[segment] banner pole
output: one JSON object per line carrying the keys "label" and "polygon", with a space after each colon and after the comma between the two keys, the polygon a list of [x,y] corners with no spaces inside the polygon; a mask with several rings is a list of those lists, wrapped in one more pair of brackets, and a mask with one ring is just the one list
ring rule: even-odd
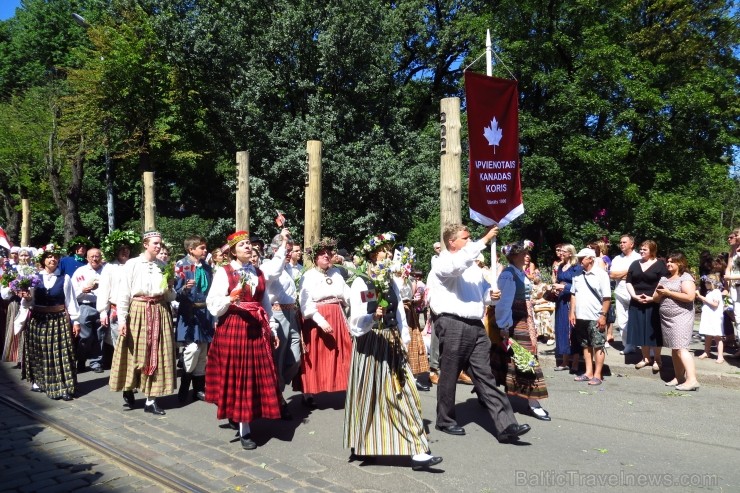
{"label": "banner pole", "polygon": [[[497,287],[498,272],[497,251],[497,243],[496,238],[493,238],[491,245],[491,267],[493,274],[493,288]],[[490,29],[487,29],[486,40],[486,73],[490,78],[492,75],[492,46],[490,33]]]}

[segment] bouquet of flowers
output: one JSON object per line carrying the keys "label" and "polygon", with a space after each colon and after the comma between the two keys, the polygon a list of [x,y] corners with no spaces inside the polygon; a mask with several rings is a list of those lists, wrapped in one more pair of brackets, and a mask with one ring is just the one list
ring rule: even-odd
{"label": "bouquet of flowers", "polygon": [[39,277],[35,275],[26,275],[20,274],[8,284],[11,290],[17,293],[20,292],[28,291],[33,288],[36,288],[41,282]]}
{"label": "bouquet of flowers", "polygon": [[516,341],[508,338],[509,348],[513,352],[512,359],[517,370],[523,373],[535,373],[535,368],[539,367],[539,363],[535,356]]}
{"label": "bouquet of flowers", "polygon": [[6,261],[3,267],[3,273],[0,277],[0,284],[4,287],[8,287],[11,282],[17,277],[17,273],[12,267],[9,261]]}
{"label": "bouquet of flowers", "polygon": [[390,272],[391,262],[384,260],[377,263],[377,265],[368,267],[368,274],[374,285],[378,302],[378,306],[383,307],[387,307],[389,304],[387,299],[390,288]]}
{"label": "bouquet of flowers", "polygon": [[410,276],[415,258],[413,247],[409,248],[409,247],[404,246],[400,249],[395,249],[392,265],[392,271],[395,273],[399,273],[406,278]]}

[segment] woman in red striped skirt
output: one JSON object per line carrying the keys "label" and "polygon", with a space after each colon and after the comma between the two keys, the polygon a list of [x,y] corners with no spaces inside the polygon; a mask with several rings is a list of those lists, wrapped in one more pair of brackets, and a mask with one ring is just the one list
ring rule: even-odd
{"label": "woman in red striped skirt", "polygon": [[249,262],[253,252],[247,231],[238,231],[226,238],[230,248],[231,262],[216,272],[206,301],[209,311],[219,320],[208,354],[206,369],[206,401],[217,405],[217,418],[238,422],[242,448],[249,450],[255,449],[257,445],[251,438],[250,422],[258,418],[277,419],[281,417],[278,393],[278,385],[272,351],[278,344],[278,338],[270,328],[271,306],[265,292],[265,281],[262,272]]}
{"label": "woman in red striped skirt", "polygon": [[314,268],[305,272],[300,283],[300,304],[303,317],[302,338],[304,349],[301,377],[304,395],[304,404],[309,407],[315,407],[313,395],[322,392],[338,392],[347,390],[352,349],[352,343],[343,307],[349,304],[350,290],[337,268],[332,267],[331,261],[336,243],[333,239],[324,238],[308,252],[313,258]]}

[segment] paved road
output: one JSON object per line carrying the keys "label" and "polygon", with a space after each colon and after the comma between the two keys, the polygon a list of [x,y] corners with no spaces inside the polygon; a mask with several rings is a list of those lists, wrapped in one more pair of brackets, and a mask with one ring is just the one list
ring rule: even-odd
{"label": "paved road", "polygon": [[[467,429],[467,437],[452,437],[433,429],[436,390],[421,395],[423,414],[430,426],[432,451],[445,459],[433,472],[413,472],[404,460],[390,459],[370,463],[348,461],[349,451],[342,449],[343,395],[321,395],[318,410],[309,411],[300,404],[298,395],[288,393],[294,421],[260,421],[253,423],[253,434],[260,448],[250,452],[242,450],[232,431],[215,419],[215,407],[199,401],[180,408],[175,395],[161,400],[168,415],[159,418],[144,413],[142,398],[133,412],[123,407],[120,394],[107,391],[107,374],[82,373],[79,398],[69,403],[53,401],[29,391],[10,364],[0,366],[0,390],[51,417],[62,420],[114,446],[166,470],[209,491],[449,492],[550,491],[626,491],[645,483],[645,491],[671,487],[669,491],[740,491],[740,428],[736,423],[740,393],[734,379],[740,378],[737,366],[726,366],[714,374],[700,366],[702,386],[698,392],[681,393],[664,386],[660,377],[645,369],[637,371],[614,349],[608,356],[611,374],[600,388],[574,382],[572,375],[552,371],[554,358],[544,353],[542,361],[551,397],[544,403],[554,420],[544,423],[522,413],[516,416],[533,427],[518,445],[501,445],[492,437],[490,417],[479,406],[468,386],[457,385],[458,421]],[[666,380],[670,372],[667,368],[662,376]]]}
{"label": "paved road", "polygon": [[103,457],[84,445],[24,414],[0,400],[0,432],[3,438],[0,442],[0,474],[2,491],[12,491],[42,493],[81,491],[89,492],[162,491],[153,482],[138,475]]}

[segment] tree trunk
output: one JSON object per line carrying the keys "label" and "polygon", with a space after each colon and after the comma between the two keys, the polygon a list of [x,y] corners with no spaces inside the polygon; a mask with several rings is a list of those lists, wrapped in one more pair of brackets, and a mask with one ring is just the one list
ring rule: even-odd
{"label": "tree trunk", "polygon": [[81,233],[83,228],[79,211],[79,202],[81,197],[84,172],[84,166],[86,153],[84,136],[80,136],[80,142],[78,151],[73,157],[71,165],[71,178],[69,187],[66,196],[66,212],[64,218],[64,239],[65,243]]}

